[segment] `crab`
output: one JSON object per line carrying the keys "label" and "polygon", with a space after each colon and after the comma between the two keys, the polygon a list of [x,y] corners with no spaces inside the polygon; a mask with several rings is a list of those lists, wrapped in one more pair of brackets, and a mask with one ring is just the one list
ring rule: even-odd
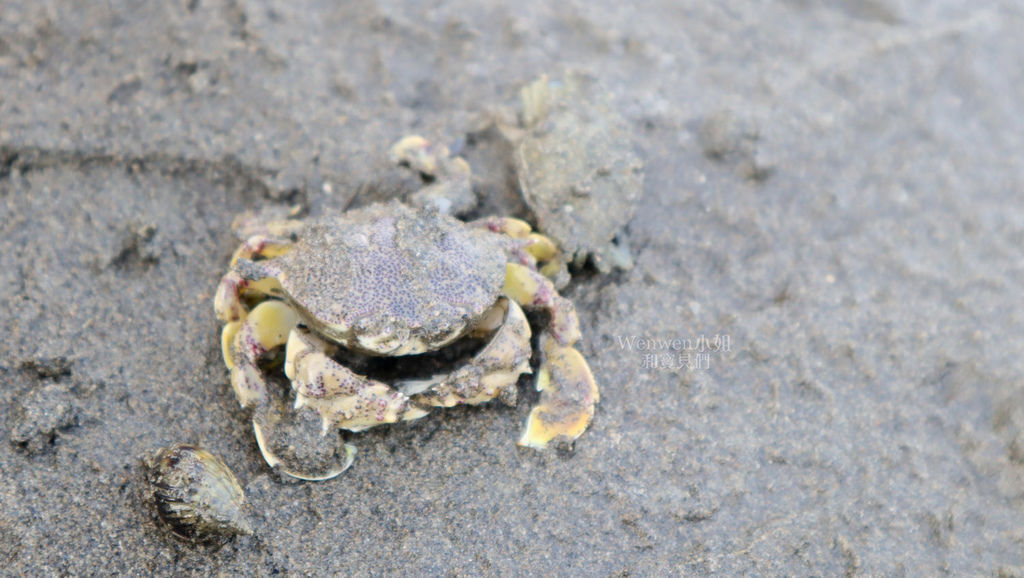
{"label": "crab", "polygon": [[[546,312],[549,321],[539,335],[540,362],[535,383],[541,398],[530,412],[517,444],[542,450],[553,442],[570,444],[587,429],[600,395],[587,361],[574,346],[581,337],[575,308],[537,268],[558,255],[554,243],[517,218],[495,217],[465,222],[443,213],[433,204],[416,208],[394,200],[308,221],[292,219],[249,225],[215,296],[215,312],[222,322],[222,353],[236,398],[251,412],[256,441],[267,464],[289,476],[312,481],[332,478],[351,466],[356,448],[342,441],[338,430],[359,431],[380,425],[420,419],[433,409],[498,400],[514,405],[520,375],[531,372],[531,328],[523,309]],[[347,358],[400,358],[407,363],[454,350],[469,339],[482,343],[462,356],[455,368],[388,383],[345,366]],[[452,164],[445,149],[418,137],[407,137],[392,149],[400,161],[424,172]],[[291,393],[273,383],[271,367],[283,362]]]}

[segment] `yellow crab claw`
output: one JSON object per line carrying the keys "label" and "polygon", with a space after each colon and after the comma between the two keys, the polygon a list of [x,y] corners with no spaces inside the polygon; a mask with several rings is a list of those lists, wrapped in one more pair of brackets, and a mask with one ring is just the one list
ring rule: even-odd
{"label": "yellow crab claw", "polygon": [[552,338],[545,336],[541,338],[545,358],[538,373],[536,387],[541,393],[540,403],[532,409],[518,444],[542,450],[553,440],[571,443],[586,430],[594,414],[594,406],[599,400],[599,390],[587,363],[581,354],[574,348],[560,345]]}

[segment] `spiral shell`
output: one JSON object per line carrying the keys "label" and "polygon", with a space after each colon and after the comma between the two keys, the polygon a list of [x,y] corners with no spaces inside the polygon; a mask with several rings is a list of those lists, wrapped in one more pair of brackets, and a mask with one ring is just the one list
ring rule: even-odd
{"label": "spiral shell", "polygon": [[240,534],[251,534],[252,530],[245,516],[246,503],[244,493],[233,473],[221,459],[195,445],[177,443],[158,450],[143,458],[147,490],[159,516],[179,537],[194,541],[216,541]]}

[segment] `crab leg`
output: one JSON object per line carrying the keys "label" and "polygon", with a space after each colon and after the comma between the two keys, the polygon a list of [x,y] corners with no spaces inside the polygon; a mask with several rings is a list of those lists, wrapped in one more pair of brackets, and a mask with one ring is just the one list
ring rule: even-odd
{"label": "crab leg", "polygon": [[525,242],[524,251],[536,261],[545,262],[555,258],[558,254],[557,246],[551,239],[544,235],[534,232],[528,223],[520,219],[509,217],[500,217],[493,216],[479,219],[469,224],[476,226],[486,228],[492,232],[504,234],[514,239]]}
{"label": "crab leg", "polygon": [[354,445],[343,442],[337,431],[330,435],[322,430],[319,418],[312,410],[298,410],[288,407],[284,400],[276,397],[272,403],[254,412],[252,425],[259,449],[268,465],[289,476],[300,479],[316,481],[333,478],[350,467],[354,460],[356,449]]}
{"label": "crab leg", "polygon": [[257,366],[261,356],[285,343],[290,332],[298,324],[298,317],[292,308],[279,301],[269,300],[261,303],[256,307],[242,320],[227,323],[222,331],[222,351],[225,363],[231,372],[231,384],[241,405],[247,408],[266,405],[270,399],[262,370]]}
{"label": "crab leg", "polygon": [[249,236],[244,243],[236,250],[232,257],[231,264],[233,267],[240,259],[251,260],[257,257],[268,258],[276,257],[282,255],[292,248],[294,241],[288,236],[262,235]]}
{"label": "crab leg", "polygon": [[423,405],[449,407],[461,404],[480,404],[499,397],[508,404],[514,404],[517,392],[515,385],[521,374],[530,372],[529,361],[531,353],[530,346],[531,331],[524,313],[516,303],[507,299],[501,299],[474,329],[474,333],[494,333],[491,341],[466,364],[448,375],[421,384],[420,391],[412,395],[413,401]]}
{"label": "crab leg", "polygon": [[490,216],[478,219],[469,223],[469,225],[486,228],[492,232],[504,234],[515,239],[526,239],[532,232],[532,227],[525,221],[517,218],[509,217]]}
{"label": "crab leg", "polygon": [[594,406],[599,400],[599,391],[592,374],[584,358],[575,348],[560,345],[548,335],[542,335],[541,342],[543,357],[537,378],[536,387],[541,393],[540,401],[531,411],[518,444],[543,450],[551,440],[571,442],[580,436],[587,428],[594,414]]}
{"label": "crab leg", "polygon": [[553,440],[571,442],[584,432],[592,418],[599,395],[598,387],[584,358],[573,346],[580,337],[578,319],[573,304],[559,295],[550,280],[531,268],[515,263],[508,263],[504,294],[526,307],[542,308],[549,312],[551,319],[549,327],[541,336],[542,359],[537,378],[536,387],[541,393],[540,403],[532,409],[520,440],[520,445],[543,449]]}
{"label": "crab leg", "polygon": [[241,296],[243,292],[261,289],[258,283],[246,276],[240,271],[246,263],[257,257],[270,258],[282,255],[288,251],[294,243],[290,237],[256,235],[248,238],[234,253],[231,262],[231,268],[228,273],[223,276],[215,295],[215,310],[217,317],[223,321],[230,322],[239,321],[245,317],[245,308],[241,302]]}
{"label": "crab leg", "polygon": [[454,175],[469,177],[470,168],[467,162],[459,156],[451,156],[449,149],[443,144],[432,142],[421,136],[411,135],[403,138],[391,147],[390,154],[392,162],[399,165],[406,166],[413,170],[430,177],[450,177]]}
{"label": "crab leg", "polygon": [[[316,417],[303,415],[298,407],[293,409],[286,406],[280,392],[270,390],[259,364],[260,358],[271,350],[287,343],[289,336],[298,332],[299,317],[291,307],[281,301],[267,300],[256,306],[243,320],[226,324],[222,334],[225,361],[231,371],[231,382],[240,404],[247,409],[253,409],[253,429],[261,452],[268,464],[293,477],[311,480],[321,480],[336,476],[350,466],[354,458],[355,447],[327,436],[322,425],[319,412]],[[287,446],[296,444],[295,439],[303,440],[298,445],[303,448],[304,458],[296,462],[293,449]],[[310,431],[309,417],[316,420],[314,433]]]}
{"label": "crab leg", "polygon": [[321,416],[324,432],[334,427],[357,431],[385,423],[417,419],[426,415],[426,411],[411,404],[407,396],[383,383],[356,374],[330,358],[327,353],[331,346],[305,329],[295,328],[288,337],[285,371],[296,394],[295,408],[311,407]]}
{"label": "crab leg", "polygon": [[[248,239],[254,237],[265,237],[291,240],[297,237],[308,224],[303,219],[287,218],[280,218],[267,220],[251,214],[243,214],[232,223],[232,227],[239,239]],[[291,214],[295,214],[302,209],[298,206],[291,208]]]}
{"label": "crab leg", "polygon": [[531,268],[517,263],[509,262],[506,266],[506,277],[503,293],[523,306],[529,308],[542,308],[550,314],[551,320],[549,331],[562,346],[573,345],[580,337],[579,323],[575,308],[570,301],[560,296],[550,280]]}
{"label": "crab leg", "polygon": [[470,166],[462,157],[451,155],[449,150],[445,145],[432,142],[420,136],[412,135],[404,138],[391,147],[390,153],[391,159],[395,164],[408,167],[423,176],[432,178],[434,182],[416,192],[413,197],[414,203],[422,205],[434,204],[444,213],[459,212],[468,208],[474,200],[472,190]]}
{"label": "crab leg", "polygon": [[508,250],[510,261],[538,271],[561,288],[568,283],[569,275],[556,244],[549,237],[532,231],[528,223],[517,218],[493,216],[479,219],[469,224],[487,229],[492,232],[506,235],[513,240]]}

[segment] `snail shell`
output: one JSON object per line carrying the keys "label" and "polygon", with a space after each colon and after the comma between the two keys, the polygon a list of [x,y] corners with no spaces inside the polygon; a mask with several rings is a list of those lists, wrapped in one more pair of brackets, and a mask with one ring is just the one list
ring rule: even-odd
{"label": "snail shell", "polygon": [[251,534],[252,530],[245,516],[245,498],[244,493],[233,473],[221,459],[195,445],[176,443],[143,457],[147,487],[160,518],[169,525],[175,534],[188,540],[201,541],[225,539],[238,534]]}

